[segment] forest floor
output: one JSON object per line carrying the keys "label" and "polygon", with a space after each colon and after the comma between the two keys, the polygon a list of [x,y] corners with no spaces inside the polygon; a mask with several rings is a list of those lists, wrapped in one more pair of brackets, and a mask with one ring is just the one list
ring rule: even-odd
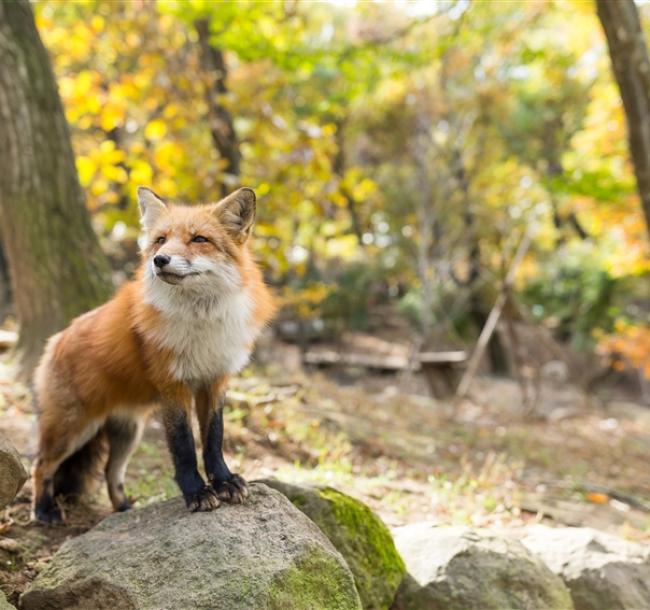
{"label": "forest floor", "polygon": [[[408,389],[409,384],[395,377],[366,377],[346,386],[319,372],[269,370],[249,372],[231,385],[226,416],[227,458],[232,469],[251,479],[274,476],[288,481],[330,484],[365,501],[391,526],[424,520],[447,524],[518,528],[534,520],[565,525],[588,525],[635,540],[650,540],[650,408],[626,401],[587,399],[572,387],[544,386],[539,408],[533,417],[522,414],[519,388],[514,381],[485,377],[476,379],[469,398],[456,405],[440,402]],[[89,504],[68,508],[66,526],[29,525],[29,482],[0,519],[0,586],[13,602],[66,539],[85,531],[111,511],[103,489]],[[126,488],[139,507],[177,494],[160,424],[154,416],[149,425],[143,441],[130,463]],[[9,365],[0,365],[0,426],[24,456],[32,456],[35,418],[28,389],[13,381]]]}

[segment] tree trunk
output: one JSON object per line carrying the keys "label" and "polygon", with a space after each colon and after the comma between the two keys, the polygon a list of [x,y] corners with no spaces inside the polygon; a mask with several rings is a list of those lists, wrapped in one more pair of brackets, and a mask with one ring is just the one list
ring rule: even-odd
{"label": "tree trunk", "polygon": [[12,305],[12,301],[9,270],[2,246],[0,243],[0,324],[2,324],[11,311]]}
{"label": "tree trunk", "polygon": [[[462,195],[463,215],[463,221],[465,229],[465,237],[469,244],[468,261],[468,276],[466,284],[470,292],[468,307],[468,314],[479,334],[481,332],[488,320],[488,312],[483,298],[481,294],[481,252],[475,212],[470,192],[470,184],[461,150],[456,146],[452,151],[456,183]],[[491,371],[496,374],[508,374],[508,361],[505,349],[499,335],[495,333],[489,339],[487,348]]]}
{"label": "tree trunk", "polygon": [[203,68],[210,77],[211,81],[206,92],[209,125],[213,142],[220,156],[226,163],[224,170],[226,180],[222,181],[221,188],[224,197],[238,184],[241,156],[232,118],[229,112],[220,101],[220,96],[227,93],[226,81],[227,75],[227,69],[222,51],[210,43],[210,28],[208,19],[200,19],[195,22],[195,27],[199,40],[201,55],[201,63]]}
{"label": "tree trunk", "polygon": [[[336,138],[337,150],[333,162],[333,171],[338,177],[341,182],[344,178],[346,167],[345,138],[345,124],[344,120],[335,120],[336,131],[335,138]],[[345,197],[350,218],[351,226],[352,230],[356,237],[358,245],[362,248],[364,247],[363,238],[363,231],[357,207],[357,202],[349,191],[345,188],[340,188],[341,194]]]}
{"label": "tree trunk", "polygon": [[619,87],[626,115],[630,150],[647,227],[650,234],[650,61],[636,6],[634,0],[596,0],[598,14],[607,39],[614,74]]}
{"label": "tree trunk", "polygon": [[3,155],[0,176],[0,238],[8,264],[15,312],[21,325],[17,349],[23,374],[29,374],[37,360],[47,337],[60,329],[73,317],[105,300],[110,292],[108,265],[92,229],[77,176],[68,128],[48,55],[36,29],[32,12],[27,0],[0,3],[0,139]]}
{"label": "tree trunk", "polygon": [[428,143],[426,134],[428,129],[428,117],[421,113],[416,117],[415,126],[415,131],[412,137],[411,153],[415,163],[415,175],[416,213],[418,224],[417,257],[417,268],[421,286],[420,324],[421,335],[418,339],[419,343],[419,349],[430,349],[433,338],[434,324],[435,290],[434,255],[434,237],[436,221],[436,209],[434,192],[427,157],[427,151]]}

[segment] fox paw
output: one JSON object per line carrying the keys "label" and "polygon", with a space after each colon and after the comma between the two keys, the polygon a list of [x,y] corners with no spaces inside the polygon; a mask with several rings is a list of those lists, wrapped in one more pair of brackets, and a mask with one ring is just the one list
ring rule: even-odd
{"label": "fox paw", "polygon": [[132,508],[132,504],[130,500],[131,499],[125,498],[119,503],[115,509],[118,512],[124,512],[129,510]]}
{"label": "fox paw", "polygon": [[32,521],[48,524],[59,524],[63,523],[63,516],[59,507],[55,503],[47,506],[37,506],[32,513]]}
{"label": "fox paw", "polygon": [[205,486],[195,494],[186,499],[187,506],[191,512],[208,512],[217,509],[220,505],[220,501],[215,492],[211,487]]}
{"label": "fox paw", "polygon": [[247,485],[245,481],[241,476],[232,474],[228,479],[220,481],[212,481],[212,487],[219,498],[224,501],[232,503],[242,503],[249,497],[249,493]]}

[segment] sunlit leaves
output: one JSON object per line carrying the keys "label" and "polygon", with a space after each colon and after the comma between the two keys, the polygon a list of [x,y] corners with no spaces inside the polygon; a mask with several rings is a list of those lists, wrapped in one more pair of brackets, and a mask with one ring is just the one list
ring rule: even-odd
{"label": "sunlit leaves", "polygon": [[144,130],[144,135],[148,140],[157,141],[163,139],[167,133],[167,125],[165,121],[160,119],[156,119],[147,123],[147,124]]}
{"label": "sunlit leaves", "polygon": [[[516,286],[538,288],[547,271],[562,267],[555,258],[559,239],[553,212],[577,217],[589,234],[590,268],[571,284],[563,296],[545,293],[546,309],[554,303],[560,311],[573,287],[587,292],[601,279],[616,281],[648,270],[647,241],[627,157],[624,119],[594,12],[565,2],[491,3],[443,3],[415,18],[402,3],[331,3],[186,0],[151,2],[58,2],[50,0],[36,2],[38,25],[52,57],[72,134],[79,174],[97,225],[109,233],[118,221],[136,231],[135,186],[152,185],[162,196],[207,202],[220,196],[226,165],[211,140],[206,98],[211,79],[201,66],[195,19],[209,21],[213,44],[223,50],[228,68],[227,91],[217,101],[232,114],[242,156],[240,183],[254,186],[259,196],[256,252],[273,282],[315,286],[362,259],[397,292],[408,291],[416,303],[422,277],[435,277],[442,320],[449,306],[464,308],[462,282],[468,279],[472,246],[479,244],[482,288],[489,299],[503,274],[513,242],[526,226],[533,226],[534,242]],[[570,253],[579,239],[570,230],[561,235]],[[422,271],[421,260],[424,250],[432,265]]]}
{"label": "sunlit leaves", "polygon": [[630,324],[620,320],[616,325],[615,333],[601,336],[599,344],[599,350],[602,355],[610,358],[615,368],[622,370],[628,368],[635,369],[650,380],[650,328],[647,324],[643,326]]}

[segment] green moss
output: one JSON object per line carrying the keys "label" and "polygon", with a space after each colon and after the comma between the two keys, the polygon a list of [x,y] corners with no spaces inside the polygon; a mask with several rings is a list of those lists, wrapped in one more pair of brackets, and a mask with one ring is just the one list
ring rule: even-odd
{"label": "green moss", "polygon": [[[363,503],[330,487],[318,489],[318,495],[329,504],[336,523],[335,528],[321,527],[333,543],[346,559],[354,575],[359,593],[367,609],[380,609],[389,608],[393,600],[394,593],[406,572],[405,564],[396,549],[390,532],[383,522]],[[384,581],[383,587],[378,580]]]}
{"label": "green moss", "polygon": [[361,604],[353,583],[342,564],[337,563],[331,555],[327,555],[320,547],[314,546],[291,567],[284,572],[270,584],[266,607],[270,610],[361,610]]}
{"label": "green moss", "polygon": [[266,480],[265,483],[283,493],[295,506],[309,517],[323,532],[345,559],[354,576],[356,586],[364,608],[368,610],[387,610],[391,606],[397,589],[406,571],[405,566],[395,547],[391,534],[383,522],[363,503],[330,487],[307,487],[293,485],[274,480]]}
{"label": "green moss", "polygon": [[291,502],[298,508],[302,510],[302,508],[306,506],[308,502],[308,499],[303,495],[298,495],[300,494],[296,495],[291,498]]}

